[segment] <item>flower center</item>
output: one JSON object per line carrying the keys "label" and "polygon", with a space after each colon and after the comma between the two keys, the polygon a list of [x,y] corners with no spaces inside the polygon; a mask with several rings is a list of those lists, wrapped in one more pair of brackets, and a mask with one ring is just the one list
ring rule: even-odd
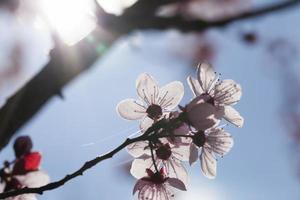
{"label": "flower center", "polygon": [[206,103],[208,103],[214,106],[215,106],[215,100],[214,99],[210,94],[206,93],[207,94],[202,94]]}
{"label": "flower center", "polygon": [[158,184],[166,182],[165,181],[165,177],[161,174],[158,172],[155,173],[150,177],[151,181]]}
{"label": "flower center", "polygon": [[203,131],[199,131],[193,136],[192,140],[193,138],[193,143],[199,147],[202,147],[204,145],[206,141],[206,137]]}
{"label": "flower center", "polygon": [[146,169],[146,171],[148,175],[148,177],[141,178],[143,179],[143,180],[152,182],[156,184],[160,184],[164,183],[167,179],[165,176],[165,174],[162,168],[160,171],[154,173],[152,170],[148,169]]}
{"label": "flower center", "polygon": [[169,144],[166,144],[161,146],[156,150],[156,154],[158,158],[164,160],[168,160],[170,157],[172,153]]}
{"label": "flower center", "polygon": [[162,115],[162,110],[161,106],[154,104],[152,104],[147,108],[146,113],[147,113],[149,118],[153,119],[157,119],[161,117]]}

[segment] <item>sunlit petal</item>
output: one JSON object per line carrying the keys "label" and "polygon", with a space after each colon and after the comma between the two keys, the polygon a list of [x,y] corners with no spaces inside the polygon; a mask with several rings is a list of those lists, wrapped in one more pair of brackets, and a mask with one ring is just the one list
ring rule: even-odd
{"label": "sunlit petal", "polygon": [[194,95],[194,96],[198,96],[202,94],[203,93],[205,92],[203,90],[199,83],[199,81],[190,76],[187,79],[188,84]]}
{"label": "sunlit petal", "polygon": [[198,66],[197,71],[197,77],[200,84],[204,92],[209,92],[210,88],[212,88],[214,85],[216,81],[217,77],[215,72],[212,67],[212,66],[207,63],[202,63]]}
{"label": "sunlit petal", "polygon": [[234,81],[229,79],[225,80],[224,80],[215,86],[215,94],[214,98],[215,102],[219,105],[231,105],[235,104],[240,100],[242,95],[242,91],[241,86]]}
{"label": "sunlit petal", "polygon": [[224,109],[225,107],[224,111],[224,115],[223,118],[229,122],[237,126],[238,127],[242,127],[244,123],[244,118],[240,115],[238,111],[236,111],[233,107],[229,106],[225,106]]}
{"label": "sunlit petal", "polygon": [[206,148],[204,147],[203,146],[202,151],[200,157],[201,164],[201,168],[203,173],[206,177],[210,179],[214,179],[216,177],[217,163],[215,158],[212,152]]}
{"label": "sunlit petal", "polygon": [[182,83],[178,81],[174,81],[166,85],[159,90],[159,96],[157,102],[163,108],[167,110],[171,110],[177,107],[181,100],[184,94],[184,88]]}
{"label": "sunlit petal", "polygon": [[120,115],[122,117],[125,119],[132,120],[134,120],[143,118],[146,114],[146,110],[142,103],[140,101],[132,99],[128,99],[121,101],[117,106],[117,111]]}
{"label": "sunlit petal", "polygon": [[157,81],[150,75],[146,73],[140,74],[136,81],[136,86],[137,92],[141,99],[147,103],[149,105],[153,103],[155,104],[156,103],[155,100],[157,98],[159,91],[159,89]]}

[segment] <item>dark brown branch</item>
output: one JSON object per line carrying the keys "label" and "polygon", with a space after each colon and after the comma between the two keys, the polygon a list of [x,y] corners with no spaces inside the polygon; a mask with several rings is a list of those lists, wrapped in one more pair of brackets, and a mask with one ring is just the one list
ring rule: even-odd
{"label": "dark brown branch", "polygon": [[[97,60],[101,53],[96,51],[97,46],[96,45],[100,43],[108,47],[113,41],[109,38],[104,36],[102,32],[96,31],[88,36],[95,39],[95,43],[91,43],[86,39],[71,47],[58,43],[54,49],[50,52],[50,61],[39,73],[14,95],[10,98],[8,100],[5,106],[0,109],[0,150],[6,145],[11,137],[42,108],[48,100],[57,95],[57,96],[62,97],[62,88],[67,84],[73,80],[80,74],[86,70]],[[103,41],[100,41],[95,37],[101,37]]]}
{"label": "dark brown branch", "polygon": [[[6,145],[11,137],[24,125],[55,95],[62,96],[61,91],[63,87],[92,65],[98,58],[99,54],[97,54],[94,44],[92,44],[86,39],[72,47],[61,46],[54,49],[51,56],[50,61],[36,76],[7,101],[6,105],[0,109],[0,150]],[[241,14],[231,18],[215,22],[207,22],[198,20],[194,21],[188,21],[179,16],[170,18],[150,17],[131,17],[135,15],[134,8],[128,9],[130,14],[125,14],[119,17],[107,14],[103,16],[103,11],[100,7],[97,12],[99,19],[99,24],[107,28],[111,31],[115,31],[120,34],[124,34],[139,29],[161,29],[175,28],[184,31],[202,31],[214,27],[222,27],[237,21],[262,16],[274,12],[283,10],[300,4],[300,0],[289,0],[281,3]],[[147,0],[140,0],[139,4],[135,5],[137,10]],[[177,0],[161,0],[166,3]],[[107,43],[108,46],[114,41],[110,39]],[[153,2],[159,2],[159,0],[148,0]],[[105,37],[101,39],[106,42]],[[94,35],[90,35],[89,38]]]}
{"label": "dark brown branch", "polygon": [[83,175],[84,172],[89,169],[96,165],[102,161],[111,158],[117,153],[123,149],[128,145],[138,141],[141,141],[145,139],[144,135],[132,139],[128,139],[123,142],[123,143],[113,150],[108,153],[98,157],[85,163],[80,169],[76,171],[71,174],[67,175],[62,179],[58,181],[54,182],[51,183],[41,187],[35,188],[23,188],[18,190],[6,192],[4,193],[0,193],[0,199],[2,199],[18,195],[31,193],[42,194],[46,191],[55,189],[63,185],[67,182],[79,176]]}
{"label": "dark brown branch", "polygon": [[[77,177],[83,175],[84,172],[101,162],[107,159],[111,158],[117,153],[123,149],[127,146],[133,143],[140,141],[144,141],[148,140],[150,141],[156,138],[167,137],[171,135],[154,135],[154,133],[158,133],[159,129],[164,129],[169,126],[169,123],[173,123],[175,121],[166,121],[164,118],[151,126],[143,135],[131,139],[127,139],[121,144],[117,147],[111,151],[101,156],[97,157],[94,159],[86,162],[81,168],[74,172],[65,176],[65,177],[58,181],[50,183],[44,186],[36,188],[24,188],[16,190],[0,193],[0,199],[4,199],[9,197],[16,196],[23,194],[35,193],[38,194],[43,194],[43,192],[55,189],[64,185],[64,184]],[[180,137],[189,137],[185,135],[181,136],[177,136]],[[176,120],[180,120],[178,117]]]}

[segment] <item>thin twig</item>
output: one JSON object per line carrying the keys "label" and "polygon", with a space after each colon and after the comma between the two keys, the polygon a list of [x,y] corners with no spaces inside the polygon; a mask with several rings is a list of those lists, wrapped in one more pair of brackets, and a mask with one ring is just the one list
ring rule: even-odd
{"label": "thin twig", "polygon": [[149,141],[149,146],[150,148],[152,161],[155,168],[155,170],[158,174],[159,171],[157,165],[155,161],[153,150],[154,150],[153,144],[149,139],[148,143]]}
{"label": "thin twig", "polygon": [[147,130],[143,135],[133,138],[128,138],[121,144],[117,147],[111,151],[103,155],[86,162],[84,164],[81,168],[74,172],[65,176],[65,177],[60,180],[53,182],[41,187],[33,188],[26,188],[26,187],[21,189],[9,191],[8,192],[0,193],[0,199],[4,199],[9,197],[16,196],[23,194],[34,193],[39,194],[43,194],[43,192],[55,189],[62,186],[67,182],[79,176],[83,175],[84,172],[101,162],[107,159],[111,158],[117,153],[123,149],[127,146],[133,143],[141,141],[152,140],[154,137],[159,138],[165,137],[169,137],[171,135],[158,135],[156,136],[152,133],[156,133],[161,129],[165,128],[169,122],[164,119],[162,119],[154,124],[149,128]]}

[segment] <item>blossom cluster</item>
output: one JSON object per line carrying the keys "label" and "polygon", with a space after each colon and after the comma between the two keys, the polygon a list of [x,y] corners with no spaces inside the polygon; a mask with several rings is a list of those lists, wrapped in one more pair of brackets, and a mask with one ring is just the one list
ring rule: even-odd
{"label": "blossom cluster", "polygon": [[201,168],[204,176],[210,179],[216,178],[217,172],[217,156],[223,156],[229,152],[233,145],[233,140],[230,134],[223,129],[220,123],[223,119],[238,127],[243,127],[244,120],[236,110],[232,106],[240,100],[242,93],[241,86],[231,79],[220,80],[218,75],[208,63],[200,63],[197,68],[197,78],[188,77],[187,81],[192,91],[194,98],[185,106],[179,106],[184,94],[184,87],[182,83],[177,81],[172,82],[160,88],[155,79],[150,75],[146,73],[140,75],[136,82],[136,87],[139,99],[127,99],[120,102],[117,106],[117,112],[124,118],[128,120],[140,120],[141,135],[147,136],[145,140],[139,141],[131,144],[127,146],[127,150],[134,158],[130,172],[138,180],[134,188],[133,193],[140,200],[166,200],[173,199],[175,190],[186,190],[188,182],[188,174],[185,168],[184,162],[189,162],[190,166],[199,159]]}
{"label": "blossom cluster", "polygon": [[[14,147],[15,156],[16,156],[15,160],[11,162],[5,161],[3,167],[0,172],[0,192],[5,192],[19,189],[27,187],[30,188],[39,187],[45,185],[49,183],[49,177],[46,172],[40,169],[40,165],[42,157],[41,153],[36,151],[32,151],[33,144],[29,136],[20,136],[15,140]],[[22,195],[6,198],[6,200],[36,200],[35,194],[22,194]]]}

